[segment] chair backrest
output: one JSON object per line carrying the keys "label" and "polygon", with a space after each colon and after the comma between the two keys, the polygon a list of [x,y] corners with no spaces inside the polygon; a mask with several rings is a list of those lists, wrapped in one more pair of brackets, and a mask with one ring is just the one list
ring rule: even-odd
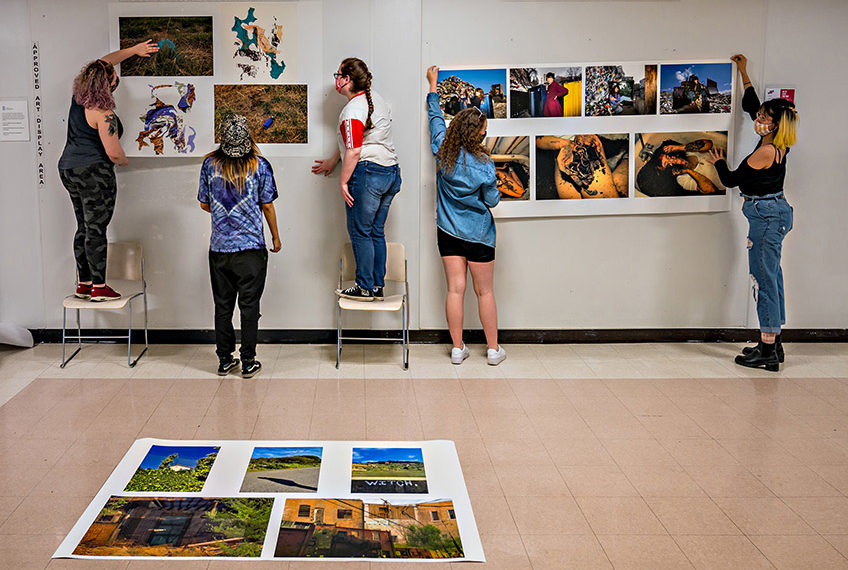
{"label": "chair backrest", "polygon": [[107,280],[124,280],[139,281],[143,280],[143,255],[141,242],[115,242],[108,244],[107,257]]}
{"label": "chair backrest", "polygon": [[[405,249],[403,244],[395,242],[387,242],[386,280],[391,281],[405,283],[407,279],[406,272],[406,264]],[[340,257],[341,261],[341,281],[350,281],[355,279],[355,262],[351,242],[343,245]]]}

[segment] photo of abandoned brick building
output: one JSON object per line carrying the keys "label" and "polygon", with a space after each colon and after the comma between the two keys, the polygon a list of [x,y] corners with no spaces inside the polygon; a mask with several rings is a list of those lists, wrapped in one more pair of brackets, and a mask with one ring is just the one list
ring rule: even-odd
{"label": "photo of abandoned brick building", "polygon": [[276,557],[312,558],[323,557],[346,558],[381,558],[440,559],[464,557],[453,501],[441,501],[410,504],[372,503],[354,499],[287,499],[275,552]]}

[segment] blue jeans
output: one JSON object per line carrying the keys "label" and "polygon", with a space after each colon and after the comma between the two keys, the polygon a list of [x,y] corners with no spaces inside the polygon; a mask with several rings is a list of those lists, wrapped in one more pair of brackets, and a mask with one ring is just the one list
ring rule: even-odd
{"label": "blue jeans", "polygon": [[348,182],[348,189],[354,201],[353,207],[346,206],[347,228],[351,240],[356,266],[356,283],[364,289],[371,289],[384,286],[386,266],[386,245],[384,228],[391,202],[402,186],[399,165],[384,166],[368,161],[361,161],[357,165]]}
{"label": "blue jeans", "polygon": [[780,333],[781,327],[785,322],[785,307],[782,270],[780,264],[783,239],[793,226],[793,209],[782,196],[769,198],[745,200],[742,210],[749,223],[748,244],[749,269],[753,284],[753,292],[757,307],[757,312],[761,333]]}

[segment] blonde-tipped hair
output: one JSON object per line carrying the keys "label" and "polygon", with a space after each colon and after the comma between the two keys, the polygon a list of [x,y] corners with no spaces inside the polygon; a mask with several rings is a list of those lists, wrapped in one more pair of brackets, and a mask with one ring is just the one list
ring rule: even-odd
{"label": "blonde-tipped hair", "polygon": [[252,142],[252,148],[250,152],[242,157],[231,157],[227,155],[219,148],[207,154],[204,158],[211,158],[216,169],[232,189],[233,187],[240,195],[244,192],[247,179],[258,171],[258,158],[261,154],[256,144]]}
{"label": "blonde-tipped hair", "polygon": [[773,143],[777,148],[784,149],[791,147],[796,143],[797,135],[797,126],[799,121],[797,109],[795,107],[794,103],[779,98],[766,101],[761,107],[762,111],[769,116],[777,127],[774,138]]}

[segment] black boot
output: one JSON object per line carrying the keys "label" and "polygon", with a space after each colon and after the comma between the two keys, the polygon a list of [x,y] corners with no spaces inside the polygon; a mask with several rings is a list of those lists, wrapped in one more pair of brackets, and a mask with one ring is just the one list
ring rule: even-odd
{"label": "black boot", "polygon": [[[779,362],[783,363],[785,359],[784,351],[780,334],[777,334],[775,338],[775,350],[777,354]],[[758,347],[745,347],[742,351],[742,355],[748,355],[752,353]]]}
{"label": "black boot", "polygon": [[779,362],[775,347],[775,344],[767,344],[760,341],[756,347],[754,347],[750,353],[736,356],[735,363],[744,366],[752,368],[764,368],[768,371],[775,372],[779,371]]}

